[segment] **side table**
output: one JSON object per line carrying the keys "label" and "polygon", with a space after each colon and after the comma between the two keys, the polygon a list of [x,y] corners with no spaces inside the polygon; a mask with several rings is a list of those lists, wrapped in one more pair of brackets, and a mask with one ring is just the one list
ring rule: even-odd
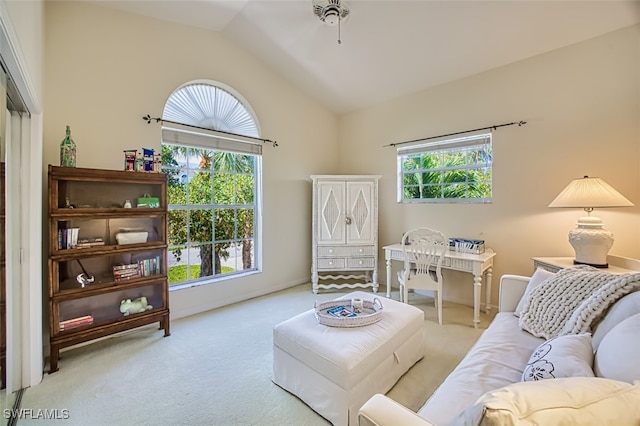
{"label": "side table", "polygon": [[[640,259],[635,259],[612,255],[607,256],[608,268],[598,268],[601,270],[613,273],[627,273],[640,271]],[[556,272],[561,269],[577,266],[573,263],[574,257],[533,257],[534,271],[539,267],[552,272]]]}

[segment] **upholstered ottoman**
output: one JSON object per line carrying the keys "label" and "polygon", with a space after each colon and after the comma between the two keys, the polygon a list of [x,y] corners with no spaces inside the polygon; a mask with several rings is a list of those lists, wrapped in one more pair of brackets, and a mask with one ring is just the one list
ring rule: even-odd
{"label": "upholstered ottoman", "polygon": [[[273,382],[295,395],[334,425],[357,425],[358,410],[375,393],[386,393],[408,369],[424,356],[425,348],[423,331],[424,323],[424,312],[418,308],[386,298],[380,298],[383,308],[380,321],[366,326],[346,328],[325,326],[318,323],[313,308],[275,326],[273,332]],[[347,300],[356,297],[371,301],[375,295],[364,292],[354,292],[340,297]]]}

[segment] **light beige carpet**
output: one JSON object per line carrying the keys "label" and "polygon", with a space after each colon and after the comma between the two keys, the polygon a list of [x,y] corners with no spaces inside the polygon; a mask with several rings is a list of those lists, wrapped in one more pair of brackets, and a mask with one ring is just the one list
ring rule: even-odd
{"label": "light beige carpet", "polygon": [[[18,424],[101,425],[325,425],[330,424],[297,398],[272,383],[272,329],[275,324],[313,307],[314,301],[332,300],[341,295],[335,292],[313,295],[308,284],[175,321],[171,325],[172,336],[166,338],[154,327],[147,327],[62,353],[58,372],[45,375],[43,382],[23,393],[21,408],[42,414],[44,410],[59,414],[59,420],[20,419]],[[480,329],[472,328],[472,308],[448,303],[443,304],[444,326],[438,326],[432,298],[411,294],[411,303],[426,311],[425,329],[428,342],[426,356],[402,377],[387,395],[416,411],[465,354],[488,324],[489,319],[483,315]]]}

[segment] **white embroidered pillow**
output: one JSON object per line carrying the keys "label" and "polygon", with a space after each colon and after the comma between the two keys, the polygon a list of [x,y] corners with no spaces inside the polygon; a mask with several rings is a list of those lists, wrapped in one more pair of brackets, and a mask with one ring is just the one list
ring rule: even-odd
{"label": "white embroidered pillow", "polygon": [[531,277],[528,283],[524,293],[519,302],[513,314],[518,317],[520,316],[524,308],[526,301],[529,299],[531,291],[541,283],[550,277],[554,276],[554,273],[538,267]]}
{"label": "white embroidered pillow", "polygon": [[546,341],[537,348],[531,356],[522,374],[522,381],[534,381],[554,378],[569,377],[593,377],[594,375],[592,367],[593,363],[593,354],[591,342],[591,336],[588,332],[583,334],[559,336]]}

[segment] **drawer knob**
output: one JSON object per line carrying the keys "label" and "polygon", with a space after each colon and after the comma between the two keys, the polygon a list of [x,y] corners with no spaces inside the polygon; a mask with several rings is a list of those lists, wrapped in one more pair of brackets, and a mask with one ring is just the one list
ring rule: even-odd
{"label": "drawer knob", "polygon": [[329,265],[333,265],[333,263],[335,262],[331,261],[330,260]]}
{"label": "drawer knob", "polygon": [[333,253],[335,251],[333,249],[329,249],[329,253]]}
{"label": "drawer knob", "polygon": [[363,263],[362,259],[361,261],[360,259],[359,264],[362,265]]}
{"label": "drawer knob", "polygon": [[361,249],[360,247],[359,252],[362,253],[363,251],[362,247]]}

